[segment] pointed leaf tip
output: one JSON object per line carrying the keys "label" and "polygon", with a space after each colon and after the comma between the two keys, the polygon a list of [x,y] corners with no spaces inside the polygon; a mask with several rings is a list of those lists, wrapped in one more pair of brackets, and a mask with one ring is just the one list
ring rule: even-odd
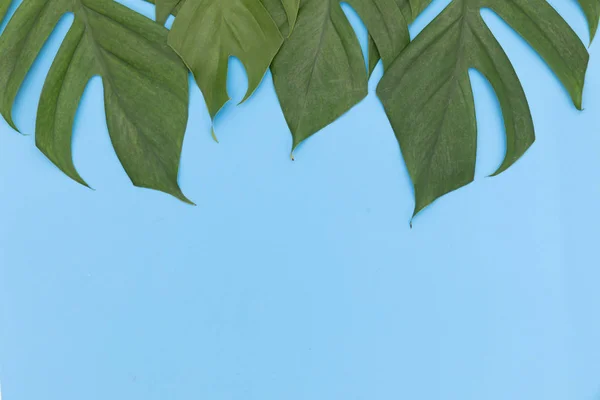
{"label": "pointed leaf tip", "polygon": [[38,107],[36,125],[36,146],[62,171],[77,182],[89,187],[76,170],[72,160],[72,131],[76,112],[85,88],[91,77],[98,75],[102,78],[107,122],[110,138],[120,161],[131,180],[149,188],[168,192],[185,201],[189,201],[181,194],[176,182],[183,139],[187,122],[188,86],[186,67],[166,43],[168,30],[117,2],[104,0],[23,0],[0,37],[0,53],[3,57],[0,72],[0,110],[12,126],[11,110],[17,93],[47,39],[62,16],[70,12],[74,14],[74,20],[62,43],[45,80]]}
{"label": "pointed leaf tip", "polygon": [[569,93],[576,107],[581,108],[581,97],[588,57],[585,47],[575,33],[552,7],[544,0],[452,0],[439,16],[425,28],[387,70],[377,88],[377,94],[383,104],[400,146],[415,189],[415,215],[439,198],[472,182],[475,170],[477,129],[474,101],[468,72],[471,67],[482,73],[491,84],[498,98],[502,111],[507,141],[506,157],[495,176],[512,166],[529,148],[535,139],[533,123],[525,94],[510,61],[479,13],[471,11],[484,7],[490,8],[522,36],[543,58],[556,74]]}
{"label": "pointed leaf tip", "polygon": [[283,38],[276,23],[259,0],[219,0],[218,2],[194,1],[187,1],[183,4],[170,32],[168,42],[191,70],[203,94],[210,113],[213,118],[229,99],[226,86],[229,56],[236,56],[246,68],[248,79],[248,88],[244,101],[255,91],[283,42]]}
{"label": "pointed leaf tip", "polygon": [[[293,138],[293,148],[341,116],[368,95],[368,76],[361,47],[355,33],[342,8],[340,0],[304,0],[297,17],[294,29],[275,58],[271,67],[275,88],[284,113],[285,118]],[[408,26],[401,10],[394,0],[349,0],[348,2],[356,11],[365,23],[384,60],[386,66],[390,64],[409,42]]]}

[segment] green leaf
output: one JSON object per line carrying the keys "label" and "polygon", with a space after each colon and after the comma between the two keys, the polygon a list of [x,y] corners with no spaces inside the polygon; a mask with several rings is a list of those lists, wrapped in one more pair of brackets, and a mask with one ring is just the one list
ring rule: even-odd
{"label": "green leaf", "polygon": [[589,23],[590,41],[593,39],[597,30],[600,17],[600,0],[578,0],[581,6],[584,11]]}
{"label": "green leaf", "polygon": [[259,0],[200,0],[185,2],[176,18],[168,38],[168,43],[181,57],[192,72],[203,94],[212,119],[229,99],[226,88],[226,82],[229,56],[235,56],[244,64],[248,77],[248,90],[244,100],[248,98],[258,86],[275,55],[284,41],[276,24],[267,10]]}
{"label": "green leaf", "polygon": [[[275,87],[287,122],[293,137],[293,149],[306,139],[342,115],[367,95],[367,72],[361,49],[357,38],[340,5],[339,0],[302,0],[297,22],[291,35],[285,42],[272,65],[272,70]],[[409,41],[408,30],[401,11],[393,0],[351,0],[347,1],[363,19],[382,54],[384,65],[391,63]]]}
{"label": "green leaf", "polygon": [[12,108],[16,95],[40,50],[61,17],[68,12],[74,13],[74,20],[50,69],[43,88],[37,114],[36,143],[40,150],[68,176],[85,185],[72,162],[71,144],[73,123],[78,105],[88,81],[95,75],[102,77],[108,130],[117,155],[134,185],[166,192],[184,201],[188,201],[179,188],[177,179],[182,143],[187,121],[188,97],[187,69],[166,43],[167,30],[126,7],[109,0],[23,0],[0,38],[0,112],[13,127]]}
{"label": "green leaf", "polygon": [[588,59],[586,49],[576,35],[553,8],[544,0],[453,0],[449,6],[414,40],[387,71],[379,84],[377,92],[384,106],[398,140],[414,186],[416,200],[415,215],[438,198],[473,181],[476,156],[476,125],[474,103],[468,72],[469,68],[475,68],[489,80],[498,97],[503,114],[507,140],[506,158],[495,174],[503,172],[521,157],[534,141],[534,129],[527,101],[518,78],[508,58],[481,17],[480,9],[484,7],[492,9],[523,37],[545,60],[569,92],[576,107],[581,108],[582,91]]}
{"label": "green leaf", "polygon": [[249,86],[244,101],[255,91],[283,41],[282,35],[289,35],[296,21],[300,0],[222,0],[217,2],[210,0],[187,2],[183,0],[146,0],[156,4],[156,20],[163,24],[170,14],[178,14],[183,7],[183,16],[175,20],[168,42],[175,49],[191,70],[204,95],[212,119],[229,99],[226,89],[226,81],[229,56],[236,56],[242,61],[248,74]]}

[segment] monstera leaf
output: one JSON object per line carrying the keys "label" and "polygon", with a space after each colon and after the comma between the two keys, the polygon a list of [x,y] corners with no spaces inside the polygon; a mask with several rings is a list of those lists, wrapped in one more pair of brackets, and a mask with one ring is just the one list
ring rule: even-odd
{"label": "monstera leaf", "polygon": [[569,92],[576,107],[581,108],[583,83],[588,60],[586,49],[576,35],[552,7],[544,0],[454,0],[406,49],[386,72],[378,87],[377,93],[384,106],[398,140],[414,186],[416,199],[415,214],[441,196],[473,181],[476,156],[476,125],[474,103],[468,72],[469,68],[475,68],[489,80],[497,95],[502,109],[507,139],[507,146],[505,159],[495,174],[503,172],[522,156],[534,141],[534,129],[530,112],[522,87],[508,58],[480,16],[480,9],[484,7],[492,9],[523,37],[543,57]]}
{"label": "monstera leaf", "polygon": [[[357,38],[340,5],[340,0],[302,0],[297,21],[292,34],[285,42],[272,65],[272,70],[275,87],[287,122],[293,136],[293,150],[304,140],[339,117],[367,95],[367,72],[361,49]],[[361,16],[381,53],[385,65],[389,65],[408,43],[409,37],[406,23],[400,9],[394,0],[352,0],[347,1]]]}
{"label": "monstera leaf", "polygon": [[72,162],[71,146],[72,128],[78,104],[88,81],[95,75],[102,77],[107,123],[112,143],[126,172],[136,186],[161,190],[187,202],[177,183],[180,156],[187,119],[188,100],[187,69],[166,43],[167,30],[133,11],[111,0],[24,0],[17,10],[0,38],[0,112],[13,127],[12,108],[17,93],[40,50],[62,15],[72,11],[74,20],[52,65],[43,88],[37,114],[36,143],[40,150],[68,176],[85,185]]}
{"label": "monstera leaf", "polygon": [[[283,36],[269,11],[260,0],[200,0],[184,2],[169,34],[168,43],[181,57],[193,73],[196,81],[201,89],[212,119],[229,99],[226,88],[226,82],[229,56],[236,56],[244,64],[248,77],[248,90],[244,100],[248,98],[259,85],[272,60],[283,42]],[[288,30],[292,30],[298,9],[298,0],[276,0],[286,13]],[[169,0],[169,8],[173,9],[174,2]],[[157,5],[168,0],[159,0]]]}
{"label": "monstera leaf", "polygon": [[588,20],[589,26],[590,36],[590,40],[594,40],[593,39],[597,30],[600,17],[600,0],[578,0],[580,4],[583,9]]}

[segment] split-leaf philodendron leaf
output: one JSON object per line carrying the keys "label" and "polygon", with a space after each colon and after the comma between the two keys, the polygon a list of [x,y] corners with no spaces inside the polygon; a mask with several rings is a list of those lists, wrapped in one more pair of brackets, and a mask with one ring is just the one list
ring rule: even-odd
{"label": "split-leaf philodendron leaf", "polygon": [[[245,66],[248,77],[248,88],[245,100],[251,95],[258,86],[283,42],[283,37],[276,22],[260,0],[197,0],[184,2],[179,11],[169,35],[168,43],[181,57],[194,74],[195,79],[203,93],[210,114],[213,119],[228,99],[226,84],[229,56],[236,56]],[[278,0],[285,10],[289,30],[293,29],[298,11],[298,0]],[[172,0],[157,0],[159,4]]]}
{"label": "split-leaf philodendron leaf", "polygon": [[85,185],[72,162],[71,143],[73,124],[78,104],[89,80],[94,76],[101,76],[103,83],[107,124],[113,146],[126,172],[136,186],[160,190],[187,202],[177,183],[179,164],[188,111],[188,87],[186,67],[167,44],[167,30],[128,8],[113,1],[101,0],[23,0],[0,38],[0,112],[13,128],[12,109],[15,98],[28,72],[46,40],[62,16],[70,12],[74,14],[74,20],[61,46],[45,81],[38,108],[36,128],[36,143],[40,150],[67,175]]}
{"label": "split-leaf philodendron leaf", "polygon": [[481,7],[489,8],[501,17],[527,41],[544,59],[564,85],[577,108],[581,108],[583,83],[589,56],[582,42],[553,8],[544,0],[454,0],[406,49],[386,72],[378,87],[377,93],[384,106],[398,140],[414,186],[416,199],[415,214],[438,198],[473,181],[476,157],[476,126],[474,104],[468,71],[471,67],[478,70],[489,80],[498,97],[503,113],[507,142],[506,157],[495,174],[503,172],[522,156],[534,141],[534,128],[526,98],[518,78],[509,60],[480,15]]}
{"label": "split-leaf philodendron leaf", "polygon": [[[347,111],[367,95],[367,72],[361,48],[357,38],[341,7],[339,0],[302,0],[298,17],[294,29],[273,61],[272,70],[275,87],[286,119],[293,137],[293,148]],[[380,52],[385,66],[389,65],[408,43],[409,39],[407,26],[401,11],[394,0],[349,0],[348,3],[354,8],[364,21]]]}
{"label": "split-leaf philodendron leaf", "polygon": [[[102,77],[107,122],[111,140],[124,169],[135,185],[160,190],[187,202],[176,181],[188,110],[187,68],[191,71],[203,93],[212,119],[227,101],[226,80],[229,57],[239,57],[249,77],[246,98],[257,88],[269,66],[272,71],[275,88],[293,138],[293,148],[349,110],[367,94],[368,77],[381,58],[385,72],[377,91],[397,137],[415,189],[415,214],[440,197],[473,181],[477,138],[474,101],[468,72],[472,67],[484,75],[492,85],[502,109],[507,140],[506,156],[495,174],[500,174],[516,162],[534,142],[534,127],[525,95],[510,61],[479,14],[482,8],[490,8],[516,30],[544,59],[568,91],[576,107],[580,108],[588,56],[585,46],[546,0],[454,0],[410,43],[408,26],[433,0],[346,0],[366,24],[369,33],[368,66],[364,59],[358,40],[338,0],[145,0],[156,4],[156,24],[114,0],[23,0],[0,37],[0,113],[13,128],[12,107],[19,90],[47,38],[63,15],[71,12],[75,18],[48,73],[40,99],[36,124],[36,143],[40,150],[72,179],[85,184],[73,164],[71,150],[72,129],[77,107],[87,84],[94,75]],[[588,20],[590,39],[594,38],[600,18],[600,0],[577,0]],[[13,0],[0,0],[0,22],[4,17]],[[163,27],[169,15],[176,15],[171,32]]]}

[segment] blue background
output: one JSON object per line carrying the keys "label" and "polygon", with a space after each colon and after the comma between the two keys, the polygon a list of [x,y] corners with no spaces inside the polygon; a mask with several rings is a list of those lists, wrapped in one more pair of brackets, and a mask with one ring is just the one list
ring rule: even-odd
{"label": "blue background", "polygon": [[[482,12],[512,60],[528,96],[537,129],[537,142],[520,162],[498,178],[485,178],[499,166],[505,148],[499,106],[489,84],[476,72],[472,73],[479,127],[477,182],[438,201],[408,226],[413,208],[412,188],[396,140],[373,90],[382,72],[380,66],[371,82],[371,95],[349,113],[302,145],[292,163],[289,157],[291,138],[276,98],[270,74],[250,101],[240,106],[229,106],[216,122],[220,145],[211,140],[209,117],[198,88],[192,87],[191,115],[183,153],[180,181],[185,193],[199,205],[193,208],[162,194],[132,187],[110,145],[103,114],[101,79],[91,81],[78,112],[74,142],[75,163],[95,192],[68,180],[34,148],[33,136],[22,136],[0,123],[0,378],[4,400],[159,400],[168,399],[257,400],[417,399],[448,400],[554,400],[597,399],[600,394],[600,264],[598,260],[600,211],[600,39],[593,46],[582,113],[575,110],[564,90],[538,56],[493,13]],[[64,18],[42,53],[18,98],[14,116],[23,132],[33,134],[36,108],[43,81],[72,17]],[[551,1],[587,44],[586,20],[574,0]],[[245,72],[238,62],[233,60],[228,89],[234,99],[242,99],[246,86]],[[437,0],[411,28],[414,35],[449,2]],[[345,6],[364,47],[367,34],[354,12]],[[140,0],[128,0],[124,3],[150,16],[154,9]]]}

